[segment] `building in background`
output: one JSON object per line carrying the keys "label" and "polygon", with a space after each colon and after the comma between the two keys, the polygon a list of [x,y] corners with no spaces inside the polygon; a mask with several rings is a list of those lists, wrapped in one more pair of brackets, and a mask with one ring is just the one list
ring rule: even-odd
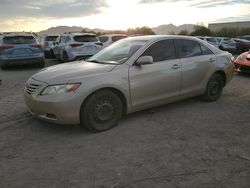
{"label": "building in background", "polygon": [[234,28],[239,29],[250,28],[250,21],[246,21],[242,22],[236,22],[220,23],[212,23],[208,25],[208,28],[213,32],[219,31],[220,30],[224,28]]}

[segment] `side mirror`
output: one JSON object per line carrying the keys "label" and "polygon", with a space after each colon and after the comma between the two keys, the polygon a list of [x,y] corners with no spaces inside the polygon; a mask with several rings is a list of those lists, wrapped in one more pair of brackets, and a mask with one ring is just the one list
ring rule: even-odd
{"label": "side mirror", "polygon": [[135,64],[138,65],[153,64],[153,57],[151,56],[143,56],[139,57],[139,58],[136,62]]}

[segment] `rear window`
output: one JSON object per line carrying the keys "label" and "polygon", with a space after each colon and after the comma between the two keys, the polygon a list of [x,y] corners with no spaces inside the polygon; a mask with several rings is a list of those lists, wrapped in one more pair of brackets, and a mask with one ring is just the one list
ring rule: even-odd
{"label": "rear window", "polygon": [[32,36],[12,36],[8,37],[4,37],[3,39],[3,43],[6,44],[29,44],[36,43],[36,41],[34,37]]}
{"label": "rear window", "polygon": [[205,39],[209,42],[216,42],[218,41],[214,38],[207,38]]}
{"label": "rear window", "polygon": [[58,36],[47,36],[45,40],[46,41],[56,41],[56,40]]}
{"label": "rear window", "polygon": [[87,35],[81,35],[79,36],[75,36],[74,39],[76,42],[97,42],[98,41],[96,37],[95,36]]}
{"label": "rear window", "polygon": [[112,39],[113,42],[115,42],[122,39],[128,37],[126,36],[113,36]]}
{"label": "rear window", "polygon": [[103,37],[99,37],[100,42],[104,43],[108,41],[109,37],[105,36],[101,36]]}

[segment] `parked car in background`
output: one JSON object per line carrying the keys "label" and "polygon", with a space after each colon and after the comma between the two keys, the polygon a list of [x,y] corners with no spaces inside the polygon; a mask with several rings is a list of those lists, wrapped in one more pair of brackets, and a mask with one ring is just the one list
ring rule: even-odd
{"label": "parked car in background", "polygon": [[76,60],[80,58],[88,58],[100,51],[103,47],[101,42],[97,39],[96,35],[91,33],[74,33],[68,32],[70,33],[65,33],[59,36],[57,39],[53,48],[53,52],[56,57],[60,60],[67,62]]}
{"label": "parked car in background", "polygon": [[237,52],[238,54],[248,51],[250,48],[250,41],[244,39],[234,38],[232,39],[236,42],[236,46]]}
{"label": "parked car in background", "polygon": [[102,35],[97,38],[100,40],[101,43],[102,41],[103,45],[104,48],[115,42],[124,38],[127,38],[128,36],[124,34],[110,34],[106,35]]}
{"label": "parked car in background", "polygon": [[85,61],[78,61],[71,63],[58,65],[49,67],[33,75],[26,83],[25,90],[25,102],[30,112],[40,119],[62,124],[82,124],[91,131],[99,132],[107,130],[116,125],[123,114],[130,113],[175,101],[185,98],[195,96],[201,96],[206,101],[216,101],[220,96],[225,85],[232,79],[234,72],[234,67],[231,54],[214,47],[201,40],[193,37],[177,36],[155,36],[130,37],[116,42]]}
{"label": "parked car in background", "polygon": [[22,33],[3,33],[0,37],[0,65],[2,69],[6,68],[8,66],[13,65],[32,64],[36,64],[40,66],[40,67],[44,67],[45,63],[44,58],[44,54],[43,50],[41,46],[32,34],[28,33],[20,32]]}
{"label": "parked car in background", "polygon": [[54,56],[53,50],[52,50],[54,43],[56,40],[58,36],[56,35],[48,35],[44,36],[41,36],[41,44],[43,48],[44,52],[46,58],[53,58]]}
{"label": "parked car in background", "polygon": [[236,43],[233,39],[226,37],[216,37],[217,40],[219,44],[219,49],[227,51],[233,53],[235,53],[237,49],[236,48]]}
{"label": "parked car in background", "polygon": [[237,38],[244,39],[250,41],[250,35],[246,35],[242,36],[238,36]]}
{"label": "parked car in background", "polygon": [[203,36],[198,36],[196,37],[207,42],[210,44],[211,44],[216,47],[219,47],[219,43],[215,37]]}
{"label": "parked car in background", "polygon": [[245,52],[240,55],[236,58],[234,62],[235,66],[235,70],[236,72],[245,73],[250,73],[250,50],[247,52]]}

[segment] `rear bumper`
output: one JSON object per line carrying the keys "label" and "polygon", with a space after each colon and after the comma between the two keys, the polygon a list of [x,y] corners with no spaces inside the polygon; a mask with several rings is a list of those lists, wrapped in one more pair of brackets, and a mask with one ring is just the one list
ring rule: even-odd
{"label": "rear bumper", "polygon": [[0,65],[19,65],[30,64],[34,64],[44,62],[44,57],[42,56],[38,56],[40,57],[24,58],[19,58],[21,59],[13,58],[12,59],[10,58],[0,59]]}

